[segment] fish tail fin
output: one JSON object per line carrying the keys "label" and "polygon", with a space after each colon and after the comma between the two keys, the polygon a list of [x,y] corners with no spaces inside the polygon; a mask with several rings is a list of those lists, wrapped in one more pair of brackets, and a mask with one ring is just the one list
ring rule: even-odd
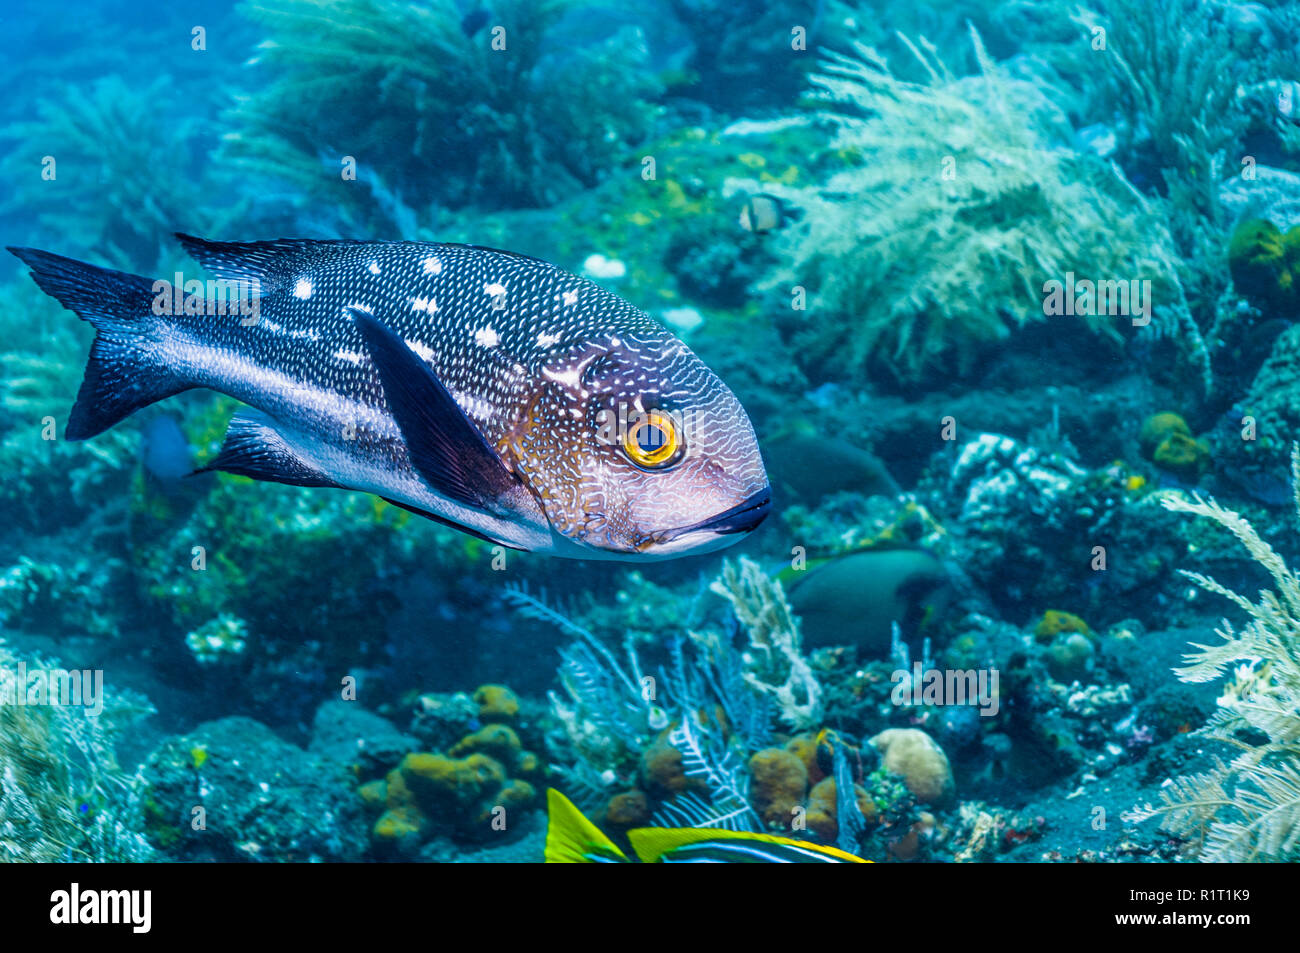
{"label": "fish tail fin", "polygon": [[590,863],[629,862],[625,854],[602,832],[564,795],[552,788],[547,791],[548,809],[548,827],[545,848],[545,863]]}
{"label": "fish tail fin", "polygon": [[156,295],[151,279],[100,267],[36,249],[11,246],[7,249],[27,265],[37,286],[94,327],[96,334],[85,369],[83,381],[65,430],[66,440],[82,440],[98,435],[137,410],[194,386],[180,378],[154,355],[153,346],[161,321],[152,308]]}

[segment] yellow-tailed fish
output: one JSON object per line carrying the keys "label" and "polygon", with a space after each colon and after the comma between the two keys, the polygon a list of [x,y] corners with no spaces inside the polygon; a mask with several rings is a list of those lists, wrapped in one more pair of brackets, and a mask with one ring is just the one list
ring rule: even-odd
{"label": "yellow-tailed fish", "polygon": [[[643,863],[870,863],[863,859],[836,848],[768,834],[705,828],[637,828],[626,834],[638,860]],[[545,852],[546,863],[628,863],[633,862],[559,791],[548,789],[549,820]]]}

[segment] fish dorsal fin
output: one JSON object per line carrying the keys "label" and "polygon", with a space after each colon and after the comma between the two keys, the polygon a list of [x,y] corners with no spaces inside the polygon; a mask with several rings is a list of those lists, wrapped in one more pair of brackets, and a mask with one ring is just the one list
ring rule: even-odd
{"label": "fish dorsal fin", "polygon": [[330,257],[359,243],[352,240],[281,239],[248,243],[218,242],[176,232],[177,238],[190,256],[219,279],[257,281],[262,294],[268,294],[289,286],[307,263]]}
{"label": "fish dorsal fin", "polygon": [[388,407],[402,432],[413,466],[433,489],[449,499],[487,514],[501,515],[500,501],[520,484],[425,361],[382,321],[357,308],[349,308],[378,372]]}
{"label": "fish dorsal fin", "polygon": [[577,808],[570,800],[552,787],[547,793],[548,811],[548,825],[544,856],[546,863],[628,862],[626,855]]}
{"label": "fish dorsal fin", "polygon": [[836,848],[769,834],[706,828],[638,828],[628,832],[628,838],[639,859],[644,863],[655,863],[672,850],[704,842],[731,841],[780,845],[814,853],[823,857],[829,862],[866,863],[863,859]]}
{"label": "fish dorsal fin", "polygon": [[[257,281],[263,295],[291,287],[306,267],[337,256],[365,243],[354,240],[279,239],[247,243],[214,241],[176,232],[177,239],[192,258],[219,279]],[[443,244],[436,247],[487,253],[554,270],[553,264],[531,256],[487,246],[467,244]]]}

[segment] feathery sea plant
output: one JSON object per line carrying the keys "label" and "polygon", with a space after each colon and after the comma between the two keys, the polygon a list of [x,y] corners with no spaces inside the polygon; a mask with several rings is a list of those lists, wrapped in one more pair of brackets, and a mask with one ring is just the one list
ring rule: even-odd
{"label": "feathery sea plant", "polygon": [[[120,768],[114,747],[124,726],[154,711],[144,699],[127,692],[109,696],[102,711],[93,715],[84,706],[63,704],[20,705],[8,703],[28,687],[18,684],[17,658],[0,639],[0,860],[17,861],[89,860],[99,862],[149,861],[154,855],[143,835],[142,780]],[[28,672],[58,668],[50,660],[28,659]]]}
{"label": "feathery sea plant", "polygon": [[761,825],[748,797],[747,757],[770,742],[775,712],[784,711],[788,722],[799,727],[820,713],[821,688],[800,654],[797,625],[778,586],[765,578],[756,564],[744,561],[739,571],[728,563],[714,587],[731,602],[750,641],[747,648],[737,644],[736,635],[692,631],[669,642],[670,665],[654,679],[647,676],[630,637],[625,639],[625,665],[596,635],[522,586],[507,586],[506,599],[520,614],[547,622],[575,638],[561,653],[559,676],[564,693],[551,692],[551,705],[577,758],[575,765],[557,768],[572,792],[594,803],[599,792],[635,785],[641,754],[667,729],[666,741],[681,753],[683,773],[702,784],[703,792],[679,796],[660,806],[663,822],[756,831]]}
{"label": "feathery sea plant", "polygon": [[[809,365],[825,365],[847,375],[877,369],[905,382],[916,382],[942,362],[948,371],[967,372],[981,352],[1026,325],[1045,320],[1043,283],[1070,273],[1093,280],[1151,279],[1154,323],[1180,319],[1162,314],[1162,302],[1176,310],[1181,300],[1169,233],[1114,166],[1064,147],[1073,130],[1043,83],[1017,78],[992,61],[973,27],[969,33],[980,73],[959,78],[950,71],[930,44],[901,38],[925,72],[923,83],[900,79],[877,50],[856,43],[853,56],[829,52],[813,82],[824,105],[819,116],[835,130],[832,146],[849,164],[815,189],[772,189],[807,211],[800,224],[785,231],[789,266],[773,277],[769,288],[809,287],[810,305],[793,338]],[[1056,318],[1084,325],[1102,340],[1119,341],[1120,316]]]}
{"label": "feathery sea plant", "polygon": [[[138,271],[152,269],[169,256],[163,245],[176,230],[204,233],[215,229],[220,207],[203,202],[196,161],[201,120],[190,113],[169,115],[168,103],[174,103],[174,82],[164,75],[143,89],[133,89],[119,76],[106,76],[88,87],[68,85],[61,96],[41,98],[34,105],[35,116],[15,122],[0,130],[0,138],[11,141],[17,189],[0,209],[32,215],[43,233],[56,237],[67,253],[83,248],[121,268]],[[53,178],[45,178],[47,158],[53,160]],[[182,170],[165,176],[158,170]]]}
{"label": "feathery sea plant", "polygon": [[1196,0],[1167,0],[1152,5],[1141,0],[1100,0],[1100,13],[1081,9],[1073,19],[1092,34],[1104,29],[1104,49],[1093,48],[1097,68],[1083,74],[1093,81],[1092,98],[1128,119],[1119,128],[1120,152],[1135,164],[1142,156],[1163,175],[1172,195],[1185,202],[1199,215],[1210,217],[1218,203],[1217,190],[1223,176],[1222,159],[1243,134],[1248,117],[1234,103],[1238,86],[1256,79],[1263,56],[1251,56],[1233,48],[1229,29],[1211,7]]}
{"label": "feathery sea plant", "polygon": [[[1230,531],[1274,581],[1275,589],[1261,591],[1256,602],[1197,572],[1183,573],[1201,588],[1231,600],[1249,619],[1239,631],[1226,618],[1216,633],[1222,641],[1215,644],[1194,644],[1176,673],[1183,682],[1203,683],[1230,676],[1214,714],[1198,733],[1237,749],[1238,754],[1228,762],[1218,759],[1209,771],[1173,779],[1161,792],[1161,804],[1138,806],[1124,816],[1131,823],[1162,815],[1164,828],[1193,842],[1200,861],[1300,861],[1300,578],[1246,520],[1213,500],[1168,497],[1163,503],[1168,509],[1210,519]],[[1292,453],[1292,471],[1297,517],[1300,513],[1300,444]]]}
{"label": "feathery sea plant", "polygon": [[573,642],[560,650],[561,662],[557,673],[564,693],[550,691],[551,711],[561,724],[576,757],[574,764],[557,768],[575,797],[593,804],[598,793],[605,791],[613,784],[632,784],[641,751],[649,744],[654,734],[667,726],[669,717],[653,700],[653,693],[645,691],[639,658],[630,642],[626,646],[630,669],[625,669],[601,639],[522,584],[506,586],[505,601],[524,617],[540,620],[575,638]]}
{"label": "feathery sea plant", "polygon": [[686,776],[702,781],[708,794],[712,813],[708,826],[721,826],[739,830],[755,830],[761,827],[759,817],[749,803],[749,779],[740,756],[724,743],[709,744],[718,737],[716,733],[703,734],[701,720],[695,711],[680,712],[680,719],[669,735],[669,742],[682,753],[682,765]]}
{"label": "feathery sea plant", "polygon": [[[1267,52],[1261,48],[1234,46],[1231,28],[1213,6],[1190,0],[1170,0],[1152,5],[1141,0],[1100,0],[1098,11],[1080,10],[1072,19],[1093,37],[1104,36],[1104,49],[1091,42],[1094,68],[1081,71],[1094,112],[1125,117],[1109,123],[1118,133],[1117,159],[1131,177],[1147,180],[1148,191],[1158,190],[1157,175],[1168,198],[1154,199],[1163,209],[1175,247],[1183,298],[1191,315],[1181,331],[1200,337],[1196,329],[1232,319],[1235,309],[1223,263],[1232,229],[1219,197],[1224,182],[1243,168],[1239,163],[1250,114],[1237,101],[1238,90],[1264,78]],[[1202,370],[1208,381],[1208,357]]]}
{"label": "feathery sea plant", "polygon": [[[454,0],[410,3],[399,0],[249,0],[238,9],[270,33],[249,64],[259,77],[252,93],[241,99],[229,118],[233,127],[224,144],[226,156],[265,182],[289,186],[285,196],[309,213],[324,205],[341,207],[339,225],[399,228],[408,239],[412,229],[430,226],[439,208],[468,206],[539,207],[595,182],[622,161],[629,143],[642,137],[650,117],[638,40],[625,32],[594,48],[573,43],[564,34],[561,21],[579,9],[575,0],[507,0],[492,4],[488,23],[470,35],[462,26],[462,13]],[[345,155],[358,163],[356,181],[345,181],[340,174]]]}
{"label": "feathery sea plant", "polygon": [[783,721],[795,730],[804,730],[820,723],[823,712],[822,689],[803,653],[799,624],[779,582],[771,578],[754,562],[742,557],[738,565],[724,560],[722,575],[711,585],[711,590],[729,601],[750,642],[745,655],[743,679],[751,688],[773,700]]}

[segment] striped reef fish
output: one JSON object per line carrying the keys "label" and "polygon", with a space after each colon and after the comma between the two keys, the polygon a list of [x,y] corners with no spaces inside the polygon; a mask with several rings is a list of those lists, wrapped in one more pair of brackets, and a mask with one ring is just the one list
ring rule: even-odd
{"label": "striped reef fish", "polygon": [[[639,861],[643,863],[870,863],[863,859],[836,848],[769,834],[706,828],[639,828],[628,831],[627,837]],[[545,851],[546,863],[629,863],[633,861],[556,789],[548,789],[548,827]]]}

